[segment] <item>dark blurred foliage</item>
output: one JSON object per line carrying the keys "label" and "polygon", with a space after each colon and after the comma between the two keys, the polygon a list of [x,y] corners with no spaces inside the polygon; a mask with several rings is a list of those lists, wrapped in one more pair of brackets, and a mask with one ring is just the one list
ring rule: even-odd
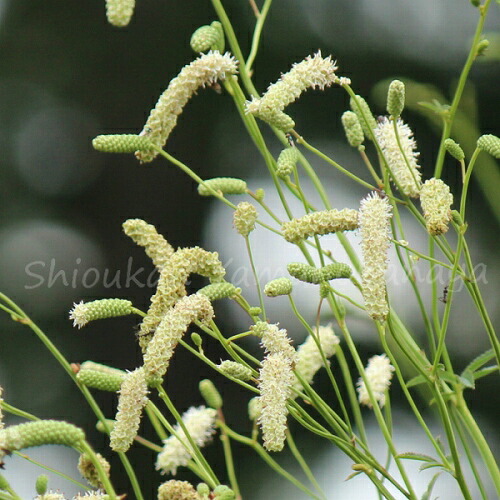
{"label": "dark blurred foliage", "polygon": [[[66,314],[76,300],[104,297],[127,297],[146,310],[152,288],[135,286],[117,288],[60,286],[25,289],[33,280],[24,270],[31,260],[47,262],[54,246],[65,260],[63,268],[71,275],[78,257],[82,259],[80,278],[86,266],[125,272],[132,256],[132,269],[145,268],[142,278],[153,270],[144,253],[120,232],[124,219],[140,217],[154,224],[175,247],[198,245],[208,202],[197,196],[195,183],[162,159],[143,167],[131,156],[108,156],[92,151],[91,138],[102,133],[138,133],[161,92],[182,67],[195,57],[189,46],[190,35],[199,26],[216,19],[208,1],[140,0],[130,26],[120,30],[107,24],[103,0],[85,2],[0,0],[0,201],[0,287],[31,315],[70,361],[79,362],[89,359],[132,370],[141,362],[134,339],[136,320],[129,318],[97,322],[80,331],[73,329]],[[473,7],[460,8],[472,20],[460,35],[462,45],[447,64],[436,64],[432,53],[417,60],[397,50],[398,40],[381,30],[377,38],[388,37],[388,51],[362,37],[371,30],[360,7],[351,2],[318,2],[332,18],[313,24],[314,12],[304,19],[305,2],[274,1],[255,67],[255,83],[261,92],[293,63],[320,48],[340,61],[340,74],[350,77],[357,92],[368,97],[373,86],[381,79],[401,77],[434,84],[447,96],[461,68],[476,17]],[[86,428],[95,447],[104,448],[107,440],[92,431],[94,419],[79,394],[30,330],[0,315],[0,374],[8,402],[41,416],[68,419]],[[245,138],[231,154],[233,165],[221,164],[215,143],[231,149],[232,143],[214,135],[231,127],[244,138],[244,126],[236,125],[231,100],[208,89],[202,91],[189,103],[168,143],[168,150],[204,177],[216,175],[239,175],[264,169],[262,163],[248,165],[245,160],[253,145]],[[300,131],[317,140],[343,137],[339,117],[349,104],[345,93],[338,89],[307,95],[293,108]],[[497,134],[499,64],[477,64],[471,76],[477,98],[480,131]],[[205,372],[198,361],[181,351],[176,354],[166,386],[181,412],[191,405],[202,404],[196,385]],[[245,54],[249,51],[253,18],[248,2],[225,2]],[[214,377],[225,397],[234,427],[247,432],[246,401],[236,387]],[[422,116],[409,113],[423,157],[434,160],[437,140]],[[140,450],[131,455],[147,491],[157,486],[160,476],[151,469],[152,453]],[[107,416],[113,417],[116,397],[97,394]],[[490,214],[479,190],[471,194],[476,213]],[[210,343],[205,352],[215,361],[224,354]],[[482,398],[483,409],[495,412],[494,399]],[[496,236],[486,231],[485,242],[495,244]],[[452,184],[459,182],[458,173],[447,176]],[[117,480],[117,489],[126,488],[126,481]],[[217,454],[213,447],[206,450],[209,457]],[[230,116],[227,127],[218,125]],[[217,470],[224,476],[220,463]]]}

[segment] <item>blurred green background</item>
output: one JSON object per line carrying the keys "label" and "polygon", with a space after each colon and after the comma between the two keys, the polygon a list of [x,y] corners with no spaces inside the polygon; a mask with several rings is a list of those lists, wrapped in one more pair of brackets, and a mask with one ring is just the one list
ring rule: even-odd
{"label": "blurred green background", "polygon": [[[201,244],[203,225],[214,204],[197,196],[195,183],[162,159],[141,167],[132,156],[104,155],[91,150],[91,139],[101,133],[138,133],[159,96],[180,69],[195,57],[188,44],[194,29],[216,19],[209,1],[139,0],[131,25],[120,30],[106,23],[104,1],[66,2],[59,0],[0,0],[0,289],[20,304],[71,361],[94,360],[133,370],[141,362],[134,338],[136,319],[129,318],[97,322],[80,331],[73,329],[67,315],[74,301],[115,296],[133,300],[136,306],[146,309],[153,290],[145,281],[153,269],[141,250],[121,233],[121,223],[128,218],[142,218],[154,224],[175,247]],[[355,91],[368,99],[377,115],[384,112],[383,92],[377,82],[398,77],[435,87],[408,86],[413,105],[404,115],[416,134],[425,178],[431,176],[438,138],[414,103],[441,95],[447,100],[464,63],[478,14],[467,0],[368,0],[349,2],[330,0],[274,0],[255,67],[255,84],[261,92],[294,62],[319,49],[338,60],[340,75],[351,77]],[[67,419],[86,428],[96,448],[105,447],[107,440],[93,431],[94,419],[69,380],[29,330],[0,315],[0,381],[7,401],[42,417]],[[168,142],[168,150],[205,178],[220,175],[258,178],[266,168],[253,148],[227,96],[208,89],[200,92],[187,106]],[[486,28],[492,42],[489,54],[474,66],[463,104],[466,116],[456,134],[469,152],[479,133],[499,134],[499,7],[493,4]],[[482,180],[472,186],[470,219],[478,254],[493,271],[488,275],[491,294],[498,292],[497,210],[499,201],[498,165],[483,154],[476,167],[484,170]],[[291,109],[300,133],[327,150],[345,149],[340,114],[349,107],[346,94],[338,88],[308,94]],[[184,353],[177,353],[167,387],[180,410],[201,402],[196,383],[209,373]],[[244,52],[248,53],[254,21],[247,1],[224,1]],[[235,428],[247,431],[246,406],[235,388],[220,381]],[[476,391],[471,405],[487,420],[495,417],[499,398],[490,396],[491,382],[486,379]],[[161,479],[151,468],[152,454],[141,450],[132,452],[132,460],[140,469],[145,491],[154,491]],[[464,365],[482,332],[463,329],[463,347],[456,366]],[[458,194],[461,176],[454,162],[447,160],[444,178]],[[97,394],[108,417],[113,417],[115,397]],[[6,466],[7,479],[27,475],[18,463]],[[252,492],[252,474],[244,485],[248,498],[267,498]],[[377,349],[369,342],[360,347],[365,356]],[[215,347],[206,348],[215,361],[223,354]],[[125,278],[143,267],[137,282]],[[221,313],[220,322],[231,332],[231,323]],[[220,457],[214,446],[206,451],[214,460]],[[493,316],[498,321],[497,301],[492,297]],[[125,479],[118,479],[117,490],[127,488]],[[269,136],[271,147],[277,152],[280,146]],[[112,287],[105,284],[120,272]],[[490,203],[481,189],[489,189]],[[208,250],[220,250],[214,242]]]}

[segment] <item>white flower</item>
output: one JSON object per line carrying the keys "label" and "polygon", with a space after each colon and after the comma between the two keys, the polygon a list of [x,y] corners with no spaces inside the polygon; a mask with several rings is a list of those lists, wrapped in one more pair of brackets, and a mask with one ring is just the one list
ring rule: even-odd
{"label": "white flower", "polygon": [[[382,354],[371,357],[368,362],[365,372],[366,378],[374,397],[382,408],[385,404],[385,391],[389,388],[394,369],[386,355]],[[362,404],[372,408],[372,404],[364,381],[360,378],[358,381],[357,386],[359,401]]]}
{"label": "white flower", "polygon": [[[156,464],[156,469],[164,473],[170,473],[175,476],[178,467],[187,465],[193,454],[193,451],[185,434],[178,423],[174,429],[182,441],[182,442],[173,435],[165,440],[163,450],[159,453]],[[202,406],[197,408],[193,407],[189,408],[182,416],[182,420],[189,434],[198,447],[204,447],[212,438],[215,431],[215,419],[217,414],[216,410]]]}
{"label": "white flower", "polygon": [[394,179],[399,185],[404,194],[410,197],[418,197],[421,186],[421,175],[417,161],[419,153],[415,151],[416,147],[416,143],[413,137],[413,133],[407,124],[404,124],[402,120],[398,119],[396,123],[401,146],[400,150],[394,129],[394,123],[386,117],[383,117],[374,130],[375,137],[382,150]]}
{"label": "white flower", "polygon": [[439,235],[448,232],[448,225],[452,217],[451,212],[451,205],[453,202],[453,196],[450,192],[450,188],[440,179],[433,178],[426,181],[422,187],[420,195],[420,199],[425,218],[427,231],[432,235]]}

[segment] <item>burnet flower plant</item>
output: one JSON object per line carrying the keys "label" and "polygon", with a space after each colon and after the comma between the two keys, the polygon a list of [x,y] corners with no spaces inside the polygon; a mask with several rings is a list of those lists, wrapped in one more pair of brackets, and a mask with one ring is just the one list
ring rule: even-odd
{"label": "burnet flower plant", "polygon": [[[479,16],[478,27],[450,107],[430,105],[443,124],[433,176],[425,178],[415,136],[405,116],[405,83],[394,79],[387,91],[387,115],[375,119],[367,99],[357,94],[350,80],[336,73],[349,61],[338,62],[318,51],[287,68],[277,68],[282,75],[260,94],[252,82],[252,67],[271,0],[266,0],[261,10],[251,1],[257,19],[250,57],[244,56],[221,0],[211,0],[218,20],[195,30],[190,45],[197,54],[171,80],[138,134],[97,135],[92,143],[97,152],[134,154],[140,164],[151,163],[159,168],[163,159],[179,168],[197,184],[199,196],[215,197],[234,212],[233,228],[245,242],[249,261],[257,279],[252,247],[258,244],[254,231],[257,225],[277,234],[302,252],[303,260],[286,262],[287,274],[266,283],[257,282],[259,304],[250,303],[243,290],[226,280],[226,270],[217,253],[199,247],[176,248],[149,222],[138,218],[124,221],[123,232],[148,255],[160,276],[148,309],[142,311],[126,300],[109,297],[74,304],[68,315],[76,328],[92,328],[93,321],[127,315],[138,316],[137,340],[141,359],[126,371],[91,361],[69,363],[38,327],[12,300],[0,293],[1,309],[31,329],[55,356],[87,400],[98,421],[98,429],[109,436],[109,447],[96,453],[83,430],[70,423],[54,420],[41,420],[0,400],[2,410],[32,421],[6,426],[0,412],[0,460],[8,471],[10,454],[49,443],[74,448],[80,457],[75,463],[88,487],[74,498],[110,499],[151,497],[142,490],[141,474],[146,466],[158,470],[157,499],[253,499],[252,492],[240,489],[239,478],[244,472],[234,459],[232,449],[235,442],[258,455],[282,480],[291,482],[306,498],[323,499],[336,497],[324,491],[294,440],[294,433],[309,432],[345,453],[354,471],[347,478],[355,492],[357,476],[362,475],[373,484],[373,498],[430,498],[439,474],[451,476],[461,497],[468,499],[500,495],[500,474],[491,447],[467,406],[469,394],[485,375],[498,376],[500,345],[483,300],[466,239],[468,187],[479,154],[500,158],[500,138],[489,133],[477,138],[477,149],[468,157],[452,136],[453,122],[471,66],[486,47],[481,31],[492,0],[471,1]],[[231,177],[203,179],[169,151],[168,138],[190,100],[203,98],[202,88],[217,88],[223,99],[231,100],[271,175],[287,215],[283,220],[266,204],[263,190],[250,191],[245,180]],[[294,120],[291,104],[311,89],[325,91],[334,84],[346,93],[351,106],[338,119],[345,132],[347,143],[358,152],[371,180],[361,179],[310,144],[301,125]],[[491,348],[457,373],[447,347],[448,319],[454,311],[453,286],[461,279],[481,317]],[[170,362],[180,348],[206,363],[206,378],[198,388],[207,405],[179,408],[165,388]],[[396,247],[399,263],[410,281],[417,301],[422,305],[422,328],[426,330],[426,342],[416,341],[393,307],[387,285],[387,270],[390,247]],[[393,438],[390,392],[396,386],[433,449],[432,455],[398,448]],[[320,178],[314,173],[314,157],[327,162],[367,191],[354,206],[333,209]],[[231,412],[225,412],[223,396],[209,378],[216,372],[238,386],[248,405],[249,426],[242,430],[233,428]],[[434,306],[429,314],[423,305],[421,286],[412,273],[417,259],[428,261],[432,271],[429,287],[435,299],[440,289],[436,271],[443,267],[452,274],[441,309]],[[216,300],[233,301],[247,314],[247,331],[221,331],[212,305]],[[266,303],[283,300],[302,325],[306,340],[297,346],[277,318],[266,315]],[[363,316],[379,343],[379,352],[366,360],[359,353],[351,317]],[[105,0],[107,18],[114,26],[125,26],[134,14],[134,0]],[[317,298],[316,322],[311,325],[304,318],[295,292],[297,282],[306,282]],[[404,211],[413,216],[429,240],[428,254],[413,249],[400,216]],[[386,443],[388,461],[380,462],[367,439],[365,418],[374,418]],[[423,492],[417,490],[407,468],[411,460],[438,471]],[[445,151],[458,161],[462,173],[460,189],[452,189],[442,179]],[[144,446],[156,453],[156,461],[134,470],[126,453],[134,446]],[[116,491],[108,458],[115,452],[129,479],[129,491]],[[225,472],[215,471],[204,455],[204,448],[221,444],[226,464]],[[94,399],[93,390],[117,394],[115,414],[105,414]],[[65,499],[64,493],[51,491],[43,473],[33,489],[38,500]],[[304,473],[304,481],[278,464],[280,452],[289,452]],[[440,438],[427,426],[422,409],[432,404],[441,423]],[[310,176],[323,204],[317,207],[305,197],[300,182]],[[348,259],[342,262],[320,237],[335,234]],[[213,360],[205,353],[204,344],[218,342],[226,351],[226,360]],[[210,284],[189,293],[187,283],[192,273],[208,278]],[[258,358],[247,352],[243,337],[258,338],[262,353]],[[0,499],[20,498],[0,473]],[[261,131],[270,128],[281,151],[275,158]],[[141,436],[145,419],[150,421],[156,434],[156,443]],[[363,301],[338,291],[337,280],[345,280]],[[174,479],[178,469],[188,468],[197,479],[190,482]],[[324,371],[330,387],[326,394],[314,383],[318,373]],[[294,214],[286,201],[292,196],[301,200],[303,209]],[[345,233],[355,231],[360,237],[360,245],[351,245]],[[263,212],[272,217],[272,226],[261,218]],[[327,325],[320,322],[324,315],[332,319]]]}

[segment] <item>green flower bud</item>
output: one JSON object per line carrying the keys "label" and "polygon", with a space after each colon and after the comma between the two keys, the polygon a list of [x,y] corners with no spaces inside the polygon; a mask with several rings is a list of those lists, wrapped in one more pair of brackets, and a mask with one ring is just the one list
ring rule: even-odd
{"label": "green flower bud", "polygon": [[213,492],[214,494],[214,498],[220,500],[234,500],[236,497],[234,492],[228,487],[224,485],[220,485],[215,488]]}
{"label": "green flower bud", "polygon": [[363,143],[364,137],[363,130],[357,115],[352,111],[347,111],[343,113],[341,118],[342,124],[348,141],[351,146],[357,148]]}
{"label": "green flower bud", "polygon": [[452,219],[457,225],[461,226],[465,223],[464,222],[460,214],[457,210],[452,210],[451,213]]}
{"label": "green flower bud", "polygon": [[252,370],[246,366],[234,361],[226,360],[218,365],[219,369],[225,374],[239,380],[246,381],[250,380],[252,377]]}
{"label": "green flower bud", "polygon": [[194,332],[191,335],[191,339],[193,343],[196,347],[201,347],[202,343],[202,338],[198,333]]}
{"label": "green flower bud", "polygon": [[477,142],[477,147],[482,150],[486,152],[495,158],[500,160],[500,138],[494,135],[488,134],[489,135],[484,135],[479,138]]}
{"label": "green flower bud", "polygon": [[88,387],[111,392],[117,392],[120,388],[127,372],[88,361],[82,364],[79,371],[76,376],[77,380]]}
{"label": "green flower bud", "polygon": [[255,194],[255,198],[259,201],[263,201],[265,194],[264,189],[260,188],[256,190],[254,194]]}
{"label": "green flower bud", "polygon": [[283,278],[278,278],[271,281],[266,284],[264,288],[264,292],[267,296],[272,297],[291,294],[293,286],[291,280],[285,277],[281,277]]}
{"label": "green flower bud", "polygon": [[404,108],[405,100],[405,87],[404,83],[399,80],[393,80],[390,85],[388,90],[387,101],[387,110],[390,115],[395,118],[398,118],[401,114]]}
{"label": "green flower bud", "polygon": [[444,141],[444,145],[448,153],[452,156],[457,160],[460,161],[464,160],[465,156],[464,152],[458,143],[456,143],[453,139],[449,138]]}
{"label": "green flower bud", "polygon": [[322,282],[340,278],[350,278],[352,271],[348,265],[340,263],[336,263],[325,266],[322,268],[315,268],[304,263],[292,262],[287,265],[288,272],[295,278],[308,283],[319,284]]}
{"label": "green flower bud", "polygon": [[249,419],[252,421],[256,421],[260,416],[262,412],[262,409],[260,397],[257,396],[250,399],[248,405],[248,411]]}
{"label": "green flower bud", "polygon": [[209,486],[205,483],[199,483],[196,489],[198,494],[203,498],[208,498],[209,494],[210,494],[210,490]]}
{"label": "green flower bud", "polygon": [[190,45],[193,50],[198,53],[205,52],[211,50],[215,50],[219,40],[220,35],[220,31],[211,26],[205,25],[197,29],[193,34],[190,41]]}
{"label": "green flower bud", "polygon": [[214,409],[218,409],[222,407],[223,403],[222,398],[220,394],[213,383],[208,379],[203,379],[199,384],[199,389],[202,396],[205,400],[208,406]]}
{"label": "green flower bud", "polygon": [[326,281],[324,281],[320,283],[320,297],[323,299],[327,298],[331,290],[329,283]]}
{"label": "green flower bud", "polygon": [[85,439],[85,434],[83,430],[67,422],[51,420],[40,420],[3,428],[0,432],[0,448],[3,453],[49,444],[57,444],[72,447],[78,447]]}
{"label": "green flower bud", "polygon": [[98,319],[102,319],[127,315],[132,314],[132,301],[121,299],[102,299],[84,303],[83,301],[78,304],[75,303],[73,308],[70,312],[69,318],[73,320],[73,326],[80,328],[84,326],[89,322]]}
{"label": "green flower bud", "polygon": [[148,137],[131,134],[115,134],[113,135],[100,135],[93,139],[92,144],[95,150],[107,153],[134,153],[137,151],[146,150],[151,147]]}
{"label": "green flower bud", "polygon": [[256,306],[249,308],[249,314],[252,316],[258,316],[262,313],[262,309],[260,307]]}
{"label": "green flower bud", "polygon": [[240,202],[237,206],[235,211],[233,215],[233,223],[238,233],[245,237],[247,237],[251,231],[255,230],[255,223],[258,217],[258,213],[254,206],[247,202]]}
{"label": "green flower bud", "polygon": [[212,191],[208,190],[210,188],[215,191],[219,191],[224,194],[245,194],[247,189],[247,185],[245,181],[236,178],[222,177],[209,179],[204,181],[204,185],[200,184],[198,187],[198,193],[202,196],[212,196]]}
{"label": "green flower bud", "polygon": [[217,300],[225,298],[233,298],[237,295],[241,293],[241,288],[236,288],[233,284],[226,282],[222,282],[218,283],[214,283],[206,286],[200,289],[197,293],[205,296],[211,301]]}
{"label": "green flower bud", "polygon": [[281,178],[285,178],[293,173],[296,164],[299,158],[299,153],[296,147],[290,147],[282,150],[279,156],[277,161],[277,165],[276,174]]}
{"label": "green flower bud", "polygon": [[352,269],[347,264],[339,263],[333,263],[328,265],[321,268],[320,270],[322,274],[323,281],[329,281],[333,279],[346,278],[350,278],[352,274]]}
{"label": "green flower bud", "polygon": [[490,44],[489,40],[485,39],[484,39],[480,41],[479,42],[476,48],[476,56],[483,56],[488,48]]}
{"label": "green flower bud", "polygon": [[357,115],[362,128],[364,133],[367,138],[371,140],[372,135],[370,134],[370,130],[376,129],[377,123],[365,99],[358,95],[356,95],[356,101],[352,97],[350,100],[350,106],[352,111]]}
{"label": "green flower bud", "polygon": [[[108,432],[107,431],[102,421],[98,421],[96,424],[96,429],[100,432],[105,434]],[[115,424],[115,420],[111,419],[105,419],[108,428],[110,432],[113,430]]]}

